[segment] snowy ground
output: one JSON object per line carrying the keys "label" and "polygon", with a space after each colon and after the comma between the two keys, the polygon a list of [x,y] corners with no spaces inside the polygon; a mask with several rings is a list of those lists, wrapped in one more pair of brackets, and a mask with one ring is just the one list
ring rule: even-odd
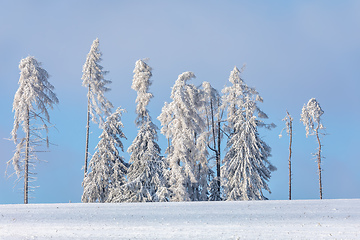
{"label": "snowy ground", "polygon": [[0,205],[0,239],[139,239],[360,239],[360,198],[350,200],[317,200],[230,202],[200,202],[166,203],[138,203],[116,204],[83,204],[79,203],[55,204],[5,205]]}

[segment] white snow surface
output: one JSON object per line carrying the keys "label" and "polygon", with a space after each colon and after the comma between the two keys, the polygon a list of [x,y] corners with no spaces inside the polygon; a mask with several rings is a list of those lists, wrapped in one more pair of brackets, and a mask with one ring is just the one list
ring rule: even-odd
{"label": "white snow surface", "polygon": [[0,205],[0,239],[139,239],[360,239],[360,199],[349,199],[347,200],[297,200],[219,202],[186,202],[154,203],[75,203],[53,204],[4,205]]}

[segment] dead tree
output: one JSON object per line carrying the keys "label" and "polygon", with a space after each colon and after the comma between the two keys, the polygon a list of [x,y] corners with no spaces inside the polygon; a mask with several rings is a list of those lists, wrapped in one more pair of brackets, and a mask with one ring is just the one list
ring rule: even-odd
{"label": "dead tree", "polygon": [[[291,165],[292,147],[292,125],[293,119],[287,110],[287,114],[283,120],[284,121],[286,122],[286,127],[282,130],[286,129],[287,135],[289,135],[289,156],[288,160],[289,176],[289,200],[291,200],[292,186],[291,184],[292,180],[292,172]],[[281,132],[279,136],[281,139],[282,135]]]}

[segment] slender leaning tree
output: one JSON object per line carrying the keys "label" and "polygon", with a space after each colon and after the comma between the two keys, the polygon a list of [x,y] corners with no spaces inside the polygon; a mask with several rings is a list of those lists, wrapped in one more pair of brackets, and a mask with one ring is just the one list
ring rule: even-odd
{"label": "slender leaning tree", "polygon": [[271,193],[267,183],[271,176],[271,172],[276,169],[269,160],[271,148],[260,138],[258,131],[258,127],[265,127],[272,128],[273,124],[267,125],[260,119],[268,116],[258,108],[257,103],[263,101],[256,90],[247,86],[240,76],[240,71],[235,67],[230,75],[229,80],[232,84],[232,86],[224,88],[223,104],[227,111],[227,120],[229,136],[227,143],[228,152],[226,154],[224,160],[224,165],[222,166],[223,176],[225,180],[224,193],[226,200],[262,200],[266,199],[262,191],[264,189]]}
{"label": "slender leaning tree", "polygon": [[100,136],[100,140],[96,147],[96,151],[89,164],[89,171],[84,178],[83,183],[84,189],[82,197],[82,202],[105,202],[112,198],[113,192],[117,190],[122,185],[125,183],[125,175],[127,171],[127,165],[124,161],[124,159],[119,152],[119,147],[123,152],[123,145],[121,141],[122,138],[126,138],[122,131],[123,125],[121,121],[121,116],[124,110],[119,107],[114,113],[109,116],[103,126],[103,131]]}
{"label": "slender leaning tree", "polygon": [[[15,95],[13,104],[14,118],[14,126],[11,133],[12,139],[17,146],[14,156],[8,163],[8,164],[12,163],[16,174],[19,180],[22,176],[24,179],[24,203],[28,204],[29,180],[31,173],[29,168],[33,165],[35,160],[37,160],[35,148],[45,142],[49,145],[47,134],[48,132],[48,125],[50,122],[50,117],[48,112],[48,108],[52,109],[54,104],[59,103],[58,99],[53,91],[54,89],[53,85],[48,81],[49,75],[46,70],[41,67],[41,63],[37,61],[34,57],[30,56],[21,60],[19,67],[20,71],[19,87]],[[20,125],[26,137],[20,138],[18,137],[17,133]],[[44,138],[41,133],[43,129],[46,134]]]}
{"label": "slender leaning tree", "polygon": [[165,166],[164,160],[161,154],[161,150],[157,142],[158,137],[157,132],[158,128],[152,121],[147,106],[150,100],[154,96],[148,90],[152,83],[150,79],[152,75],[150,66],[143,60],[138,60],[135,65],[132,87],[133,90],[137,91],[137,96],[136,101],[137,105],[136,109],[137,117],[135,123],[139,129],[138,134],[129,148],[128,151],[131,155],[129,163],[131,163],[127,176],[128,181],[124,188],[124,201],[131,202],[149,202],[168,201],[168,192],[166,185],[164,174]]}
{"label": "slender leaning tree", "polygon": [[[289,200],[291,200],[292,187],[291,182],[292,184],[292,171],[291,166],[292,148],[292,143],[293,129],[292,122],[293,124],[293,119],[287,110],[287,114],[283,120],[281,121],[285,121],[286,126],[282,131],[285,129],[286,129],[286,131],[289,136],[289,156],[288,160],[289,176]],[[279,136],[280,138],[282,137],[282,133],[281,132]]]}
{"label": "slender leaning tree", "polygon": [[322,116],[324,112],[321,108],[319,103],[317,102],[315,98],[313,98],[308,101],[307,105],[304,105],[302,109],[301,118],[300,120],[302,121],[305,127],[306,131],[306,138],[310,135],[315,135],[317,139],[319,147],[318,146],[318,151],[315,155],[317,158],[318,167],[319,179],[319,183],[320,199],[322,199],[322,179],[321,172],[322,174],[321,163],[321,154],[322,146],[321,144],[319,135],[324,133],[319,132],[324,129],[325,129],[321,121],[321,116]]}
{"label": "slender leaning tree", "polygon": [[94,40],[89,53],[88,53],[86,61],[83,67],[82,85],[88,89],[87,97],[88,97],[87,111],[86,140],[85,158],[84,173],[85,177],[87,172],[88,158],[89,134],[90,122],[90,118],[95,123],[102,125],[104,121],[104,116],[109,116],[113,107],[111,102],[105,98],[104,93],[111,89],[105,86],[111,83],[111,81],[104,79],[104,75],[107,73],[100,64],[102,54],[99,49],[99,42],[98,38]]}

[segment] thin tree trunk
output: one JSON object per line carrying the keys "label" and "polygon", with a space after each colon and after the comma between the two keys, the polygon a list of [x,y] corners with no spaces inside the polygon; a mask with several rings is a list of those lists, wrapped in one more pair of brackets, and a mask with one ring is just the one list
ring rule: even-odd
{"label": "thin tree trunk", "polygon": [[288,111],[286,111],[287,116],[289,125],[287,125],[287,130],[289,134],[289,200],[291,200],[291,157],[292,149],[291,151],[292,143],[292,120],[293,120]]}
{"label": "thin tree trunk", "polygon": [[321,145],[319,135],[318,129],[319,131],[319,125],[316,129],[316,135],[319,146],[318,151],[317,158],[318,156],[317,160],[318,164],[319,178],[319,185],[320,195],[320,199],[322,199],[322,183],[321,170],[322,172],[321,167]]}
{"label": "thin tree trunk", "polygon": [[30,144],[30,117],[29,110],[27,107],[27,113],[26,126],[27,130],[26,135],[26,140],[25,157],[24,176],[24,204],[28,204],[28,179],[29,171],[28,173],[29,165],[29,156],[30,148],[29,150]]}
{"label": "thin tree trunk", "polygon": [[87,115],[87,124],[86,129],[87,127],[86,139],[86,143],[85,158],[84,173],[84,177],[85,177],[87,173],[88,158],[88,154],[89,138],[89,131],[90,125],[89,127],[90,119],[90,84],[88,87],[88,98]]}
{"label": "thin tree trunk", "polygon": [[210,101],[211,113],[212,127],[213,137],[213,141],[216,158],[216,163],[217,177],[216,181],[217,185],[217,189],[219,198],[220,198],[220,176],[220,141],[221,143],[220,134],[220,121],[218,121],[218,130],[217,143],[217,147],[216,144],[215,125],[214,116],[213,105],[212,100]]}
{"label": "thin tree trunk", "polygon": [[291,200],[291,189],[292,185],[291,187],[292,177],[291,164],[292,148],[292,119],[289,113],[287,111],[287,113],[289,120],[289,200]]}
{"label": "thin tree trunk", "polygon": [[220,179],[221,175],[220,168],[221,154],[220,150],[221,144],[221,139],[220,130],[221,124],[219,119],[218,124],[218,136],[217,142],[218,146],[217,151],[217,160],[216,158],[217,164],[217,173],[218,189],[219,197],[221,200],[221,183]]}

